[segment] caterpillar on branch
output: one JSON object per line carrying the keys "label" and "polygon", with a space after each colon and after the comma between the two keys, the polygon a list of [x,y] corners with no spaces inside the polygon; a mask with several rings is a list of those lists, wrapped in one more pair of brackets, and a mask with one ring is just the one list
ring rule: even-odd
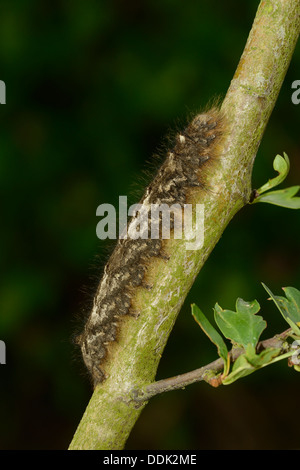
{"label": "caterpillar on branch", "polygon": [[[80,345],[84,362],[92,378],[94,385],[106,379],[105,365],[109,357],[111,347],[118,339],[118,332],[122,325],[122,320],[129,315],[133,317],[139,314],[132,307],[132,300],[137,288],[151,288],[145,280],[148,268],[154,258],[161,257],[168,263],[168,255],[164,250],[164,241],[161,237],[157,239],[129,238],[118,238],[115,248],[106,265],[94,298],[93,307],[82,332],[76,339],[76,343]],[[165,204],[169,205],[178,204],[182,207],[188,203],[191,192],[196,189],[205,191],[209,189],[209,182],[206,177],[206,168],[219,158],[219,142],[224,130],[224,118],[216,106],[208,111],[197,115],[184,129],[176,135],[173,147],[167,151],[165,160],[158,170],[154,178],[147,188],[140,203],[144,208],[152,204]],[[135,216],[128,223],[128,233],[131,225],[135,223]],[[149,218],[148,225],[152,224]],[[175,224],[172,218],[171,224]]]}

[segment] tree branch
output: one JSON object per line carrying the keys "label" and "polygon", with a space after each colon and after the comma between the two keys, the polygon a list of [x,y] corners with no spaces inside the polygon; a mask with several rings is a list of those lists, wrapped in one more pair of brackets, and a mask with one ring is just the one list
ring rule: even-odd
{"label": "tree branch", "polygon": [[193,251],[186,251],[185,240],[168,240],[169,261],[157,260],[151,265],[150,272],[153,282],[152,290],[138,289],[134,302],[137,309],[142,314],[137,318],[129,317],[123,323],[118,340],[111,349],[106,371],[109,377],[101,384],[96,387],[89,404],[74,436],[70,449],[122,449],[145,403],[137,407],[135,403],[125,399],[130,397],[132,389],[140,389],[145,385],[153,382],[162,352],[184,300],[192,285],[195,278],[231,219],[249,200],[251,189],[251,176],[253,162],[265,128],[274,106],[291,58],[299,33],[299,19],[300,5],[299,0],[265,0],[260,3],[254,23],[243,54],[222,106],[226,116],[227,132],[222,141],[220,163],[207,176],[214,191],[207,191],[193,202],[205,204],[205,238],[203,248]]}
{"label": "tree branch", "polygon": [[[169,391],[181,389],[191,384],[205,380],[213,386],[217,386],[221,384],[222,380],[218,381],[210,380],[211,374],[216,374],[222,372],[224,367],[224,362],[222,358],[220,358],[198,369],[166,379],[163,379],[148,385],[139,390],[136,389],[132,391],[132,399],[137,403],[147,401],[154,396]],[[289,329],[271,338],[262,341],[258,343],[257,348],[259,352],[269,348],[278,348],[283,350],[287,338],[292,331],[290,327]],[[238,357],[246,351],[242,348],[233,348],[230,352],[230,361],[235,362]],[[283,352],[288,352],[285,348]]]}

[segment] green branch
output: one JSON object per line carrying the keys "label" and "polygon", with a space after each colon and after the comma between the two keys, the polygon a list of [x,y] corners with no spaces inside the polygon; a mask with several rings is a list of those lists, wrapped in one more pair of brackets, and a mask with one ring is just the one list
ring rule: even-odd
{"label": "green branch", "polygon": [[106,369],[109,378],[96,388],[70,445],[70,449],[122,449],[145,403],[139,407],[129,399],[131,391],[153,382],[162,352],[184,300],[196,277],[230,220],[250,200],[252,168],[256,153],[285,76],[299,33],[299,21],[300,5],[298,0],[263,0],[260,5],[243,54],[221,109],[226,114],[227,131],[221,143],[221,164],[215,167],[208,176],[213,192],[206,192],[196,203],[205,203],[205,239],[203,247],[196,251],[187,251],[183,240],[169,240],[168,245],[169,261],[159,260],[149,267],[154,286],[151,290],[139,289],[134,301],[141,313],[138,318],[128,317],[122,326],[118,341],[112,349]]}

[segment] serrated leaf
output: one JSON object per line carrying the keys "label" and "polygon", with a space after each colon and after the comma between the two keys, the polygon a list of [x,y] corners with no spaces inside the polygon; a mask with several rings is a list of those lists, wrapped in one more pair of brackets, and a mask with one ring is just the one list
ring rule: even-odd
{"label": "serrated leaf", "polygon": [[290,164],[289,159],[286,153],[283,153],[284,156],[276,155],[276,156],[273,162],[273,169],[279,173],[275,178],[269,179],[267,183],[257,190],[258,195],[259,194],[263,194],[262,193],[269,190],[282,183],[288,174],[290,168]]}
{"label": "serrated leaf", "polygon": [[265,194],[259,196],[253,201],[254,203],[261,202],[267,203],[287,208],[294,209],[300,209],[300,197],[293,197],[300,190],[300,186],[294,186],[282,190],[272,191]]}
{"label": "serrated leaf", "polygon": [[225,337],[231,340],[233,344],[246,348],[249,343],[255,348],[262,332],[266,327],[266,323],[261,316],[254,315],[260,310],[259,303],[255,300],[251,302],[246,302],[242,299],[237,299],[236,306],[236,312],[229,310],[224,310],[216,303],[214,310],[215,320],[218,326]]}
{"label": "serrated leaf", "polygon": [[219,356],[223,359],[224,363],[224,375],[228,374],[229,365],[229,361],[228,350],[226,345],[222,337],[205,316],[198,306],[196,304],[192,304],[191,307],[193,316],[195,320],[199,325],[203,331],[216,346],[218,351]]}
{"label": "serrated leaf", "polygon": [[290,326],[296,335],[300,336],[300,330],[297,325],[300,321],[300,291],[295,288],[291,287],[283,288],[287,298],[283,297],[274,295],[270,289],[263,283],[261,283],[270,296],[279,310],[283,317],[287,322]]}

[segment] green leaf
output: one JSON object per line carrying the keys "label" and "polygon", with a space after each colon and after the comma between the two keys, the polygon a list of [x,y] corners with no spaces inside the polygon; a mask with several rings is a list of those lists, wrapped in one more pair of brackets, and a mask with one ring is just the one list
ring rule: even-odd
{"label": "green leaf", "polygon": [[287,298],[279,296],[275,296],[267,286],[263,283],[261,283],[270,296],[281,313],[283,317],[290,326],[296,335],[300,337],[300,330],[297,325],[300,321],[300,291],[295,288],[291,287],[283,288]]}
{"label": "green leaf", "polygon": [[[278,172],[278,176],[270,180],[264,185],[256,191],[257,196],[252,203],[262,202],[271,204],[287,208],[294,209],[300,209],[300,197],[294,197],[299,190],[300,186],[293,186],[282,190],[272,191],[271,192],[269,190],[282,183],[286,177],[288,173],[290,168],[290,164],[289,159],[286,153],[284,153],[284,157],[277,155],[273,162],[273,168]],[[266,191],[269,191],[265,194]]]}
{"label": "green leaf", "polygon": [[215,320],[219,328],[226,338],[230,339],[233,344],[239,346],[246,348],[250,343],[254,348],[257,344],[262,331],[266,328],[266,323],[261,316],[257,316],[255,315],[260,309],[259,303],[255,300],[251,302],[247,302],[239,298],[236,303],[236,312],[229,310],[224,310],[216,303],[214,310]]}
{"label": "green leaf", "polygon": [[287,287],[282,289],[285,292],[286,298],[282,297],[278,297],[278,299],[280,299],[282,303],[282,307],[285,311],[287,316],[295,323],[299,323],[300,321],[300,291],[297,289],[293,287]]}
{"label": "green leaf", "polygon": [[272,191],[257,197],[252,203],[260,202],[269,203],[275,205],[292,209],[300,209],[300,197],[292,197],[300,190],[300,186],[294,186],[282,190]]}
{"label": "green leaf", "polygon": [[[270,364],[274,361],[281,358],[280,353],[280,348],[269,348],[263,351],[259,354],[256,354],[255,349],[252,345],[249,344],[246,350],[246,353],[239,356],[232,367],[232,372],[221,382],[225,385],[228,385],[243,377],[249,375],[257,370]],[[282,355],[282,359],[286,357],[286,355]]]}
{"label": "green leaf", "polygon": [[241,313],[246,314],[244,315],[250,314],[254,315],[259,312],[260,308],[260,307],[259,303],[255,300],[250,302],[248,301],[247,301],[242,300],[244,299],[238,298],[236,302],[236,310]]}
{"label": "green leaf", "polygon": [[248,345],[246,351],[246,356],[248,361],[252,366],[256,368],[260,368],[267,365],[271,363],[272,360],[280,354],[281,349],[279,348],[268,348],[264,350],[259,354],[256,354],[255,347],[254,349],[252,345]]}
{"label": "green leaf", "polygon": [[233,366],[232,371],[222,382],[225,386],[231,384],[240,378],[244,377],[250,374],[255,371],[255,367],[254,367],[249,363],[245,354],[243,354],[238,357]]}
{"label": "green leaf", "polygon": [[273,162],[273,169],[279,173],[275,178],[270,179],[267,183],[257,190],[257,192],[259,195],[277,186],[283,182],[288,174],[289,173],[290,165],[289,159],[286,153],[283,153],[284,157],[277,155],[276,156]]}
{"label": "green leaf", "polygon": [[248,344],[245,352],[247,360],[254,366],[255,366],[256,360],[258,356],[256,353],[256,349],[252,344]]}
{"label": "green leaf", "polygon": [[218,351],[219,356],[223,359],[224,363],[224,375],[227,375],[229,367],[229,359],[227,347],[222,337],[218,332],[211,324],[200,309],[195,303],[191,305],[192,310],[192,314],[194,318],[204,332],[209,338],[216,346]]}

